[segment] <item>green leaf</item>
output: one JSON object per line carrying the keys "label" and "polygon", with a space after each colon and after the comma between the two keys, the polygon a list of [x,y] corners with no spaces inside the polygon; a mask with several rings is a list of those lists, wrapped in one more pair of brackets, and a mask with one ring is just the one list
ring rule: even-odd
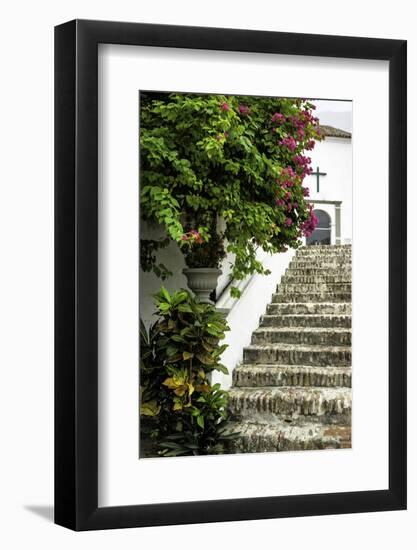
{"label": "green leaf", "polygon": [[226,375],[230,374],[229,373],[228,369],[223,365],[221,364],[216,364],[215,369],[216,370],[221,372]]}
{"label": "green leaf", "polygon": [[187,304],[180,304],[178,307],[178,311],[180,311],[184,313],[192,313],[192,311],[191,307]]}
{"label": "green leaf", "polygon": [[171,297],[169,293],[165,288],[163,285],[160,290],[161,294],[164,296],[165,300],[169,303],[171,302]]}
{"label": "green leaf", "polygon": [[196,357],[202,364],[207,365],[212,365],[215,361],[211,355],[207,354],[199,353],[200,354],[196,354]]}
{"label": "green leaf", "polygon": [[197,418],[197,423],[203,430],[204,428],[204,417],[200,415]]}

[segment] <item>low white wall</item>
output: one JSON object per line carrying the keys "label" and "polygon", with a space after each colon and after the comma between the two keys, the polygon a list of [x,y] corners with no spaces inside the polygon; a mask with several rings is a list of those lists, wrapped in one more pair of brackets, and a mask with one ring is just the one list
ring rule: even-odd
{"label": "low white wall", "polygon": [[[263,259],[264,266],[272,272],[269,276],[255,275],[250,279],[240,299],[233,302],[232,307],[226,318],[231,331],[227,333],[224,343],[229,344],[222,356],[222,363],[229,369],[229,376],[215,371],[212,377],[213,384],[219,382],[225,390],[231,386],[233,369],[242,361],[243,348],[250,344],[252,332],[259,326],[260,316],[264,314],[267,306],[290,261],[295,254],[295,250],[290,249],[285,253],[271,255],[261,252],[258,257]],[[223,307],[222,302],[218,306]],[[224,305],[226,305],[227,297]]]}

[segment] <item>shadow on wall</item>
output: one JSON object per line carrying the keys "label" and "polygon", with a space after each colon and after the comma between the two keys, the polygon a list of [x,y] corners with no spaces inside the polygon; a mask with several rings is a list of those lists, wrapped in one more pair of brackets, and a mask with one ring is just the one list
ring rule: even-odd
{"label": "shadow on wall", "polygon": [[24,509],[48,521],[49,523],[53,523],[54,521],[54,507],[51,505],[26,505],[25,504]]}

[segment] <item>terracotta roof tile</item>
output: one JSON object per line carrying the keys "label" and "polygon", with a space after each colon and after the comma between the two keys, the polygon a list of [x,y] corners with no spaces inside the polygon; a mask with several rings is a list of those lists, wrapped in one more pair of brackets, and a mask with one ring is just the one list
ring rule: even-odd
{"label": "terracotta roof tile", "polygon": [[351,137],[351,133],[338,128],[326,125],[322,125],[319,127],[322,134],[326,137],[337,137],[341,138],[350,139]]}

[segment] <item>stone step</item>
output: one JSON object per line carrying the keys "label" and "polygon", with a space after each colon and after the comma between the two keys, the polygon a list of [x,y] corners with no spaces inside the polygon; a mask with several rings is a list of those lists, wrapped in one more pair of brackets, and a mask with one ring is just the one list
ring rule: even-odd
{"label": "stone step", "polygon": [[347,283],[310,283],[300,284],[302,283],[279,284],[277,288],[277,293],[284,294],[292,294],[294,293],[307,295],[305,294],[324,293],[334,293],[338,292],[351,293],[351,283],[349,282]]}
{"label": "stone step", "polygon": [[339,250],[323,251],[325,250],[298,250],[295,256],[296,259],[327,258],[347,258],[351,259],[351,251]]}
{"label": "stone step", "polygon": [[324,264],[339,265],[348,265],[352,264],[352,258],[350,255],[338,254],[324,254],[311,254],[301,255],[297,254],[293,258],[288,266],[292,268],[294,262],[308,264],[315,266],[319,266]]}
{"label": "stone step", "polygon": [[250,422],[229,422],[227,430],[230,434],[239,432],[239,437],[230,441],[228,448],[228,453],[265,452],[336,449],[351,448],[351,426],[336,425],[324,425],[317,423],[306,423],[301,426],[292,425],[284,422],[269,424]]}
{"label": "stone step", "polygon": [[268,365],[254,364],[252,365],[240,365],[235,368],[233,372],[233,386],[239,387],[243,386],[252,387],[279,386],[332,387],[351,387],[351,367],[325,367],[282,365]]}
{"label": "stone step", "polygon": [[325,250],[329,251],[336,250],[351,250],[352,246],[351,244],[336,244],[332,245],[304,245],[298,248],[297,252],[301,251],[316,250]]}
{"label": "stone step", "polygon": [[295,258],[294,260],[289,263],[289,269],[324,269],[328,270],[351,269],[352,265],[352,261],[341,258],[340,260],[332,259],[312,259],[308,260]]}
{"label": "stone step", "polygon": [[[334,284],[347,283],[351,284],[351,272],[337,272],[336,270],[334,274],[304,274],[297,272],[293,272],[296,270],[292,270],[292,272],[287,271],[287,272],[281,279],[281,284]],[[280,288],[278,284],[277,289]]]}
{"label": "stone step", "polygon": [[350,255],[352,251],[351,247],[341,246],[309,246],[305,247],[302,247],[297,250],[296,253],[297,256],[304,255],[312,255],[319,254],[328,255],[337,254],[344,255],[342,254]]}
{"label": "stone step", "polygon": [[335,388],[273,387],[254,388],[250,387],[233,387],[229,390],[228,409],[232,420],[240,420],[260,421],[270,423],[276,421],[285,421],[297,423],[308,421],[325,423],[350,424],[351,418],[351,389],[342,387]]}
{"label": "stone step", "polygon": [[304,327],[261,327],[253,332],[251,343],[263,345],[280,343],[295,344],[321,345],[336,346],[346,346],[351,345],[351,329],[342,328]]}
{"label": "stone step", "polygon": [[324,366],[351,366],[351,346],[345,346],[302,345],[290,344],[276,344],[260,345],[258,344],[245,347],[243,351],[243,360],[244,364],[274,364]]}
{"label": "stone step", "polygon": [[343,245],[325,245],[321,246],[306,246],[298,248],[296,252],[297,256],[301,255],[320,254],[325,254],[329,255],[334,254],[351,254],[352,248],[351,246]]}
{"label": "stone step", "polygon": [[341,266],[335,266],[334,268],[310,267],[311,266],[303,268],[290,268],[290,267],[286,270],[285,275],[292,276],[324,276],[328,275],[332,276],[337,275],[351,276],[351,267],[345,268]]}
{"label": "stone step", "polygon": [[292,294],[282,292],[273,294],[272,302],[273,304],[278,303],[286,303],[290,302],[303,303],[309,302],[313,303],[322,302],[330,303],[341,302],[351,302],[351,292],[322,292],[300,293],[293,292]]}
{"label": "stone step", "polygon": [[299,299],[299,303],[295,302],[290,302],[274,303],[267,305],[267,315],[274,316],[279,315],[281,316],[286,315],[351,315],[351,304],[350,300],[346,302],[341,301],[337,303],[321,301],[319,302],[306,302]]}
{"label": "stone step", "polygon": [[309,314],[311,315],[295,314],[293,315],[286,314],[282,315],[264,315],[261,317],[260,324],[261,327],[338,327],[351,328],[351,315],[319,314]]}

